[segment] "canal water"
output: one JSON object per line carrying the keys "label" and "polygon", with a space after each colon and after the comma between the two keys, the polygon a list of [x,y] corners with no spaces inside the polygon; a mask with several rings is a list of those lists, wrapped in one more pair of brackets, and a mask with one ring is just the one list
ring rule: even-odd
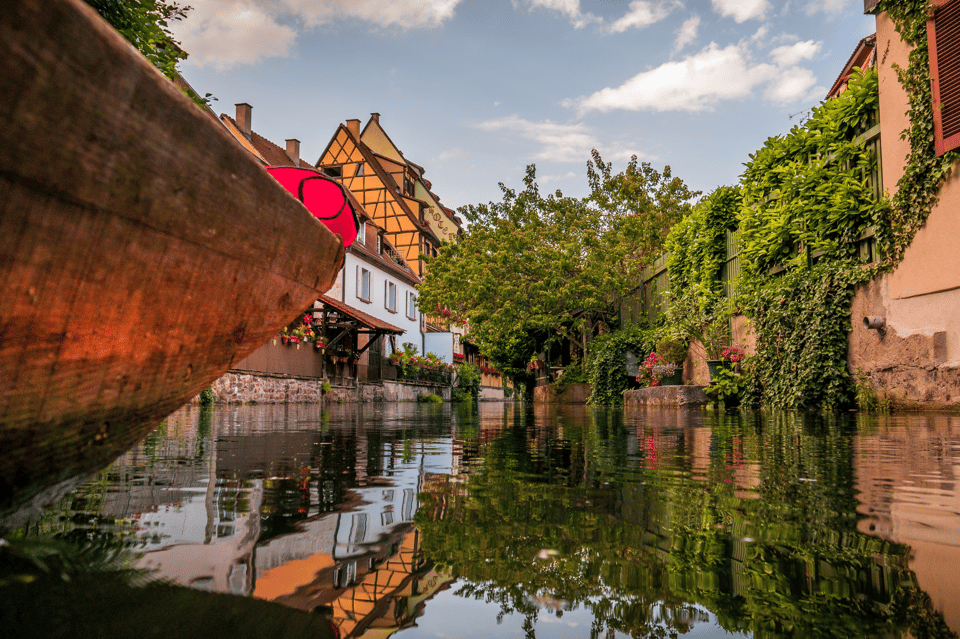
{"label": "canal water", "polygon": [[[125,636],[188,636],[175,623],[199,629],[197,636],[297,636],[292,627],[319,619],[345,637],[418,639],[520,637],[957,637],[960,625],[960,415],[814,415],[666,410],[618,411],[581,407],[531,406],[492,403],[475,407],[406,404],[186,407],[74,492],[6,536],[0,586],[0,607],[6,629],[37,636]],[[151,612],[182,592],[204,597],[169,614]],[[100,594],[108,574],[117,588],[152,593],[149,605],[136,606],[128,590]],[[189,588],[154,587],[157,579]]]}

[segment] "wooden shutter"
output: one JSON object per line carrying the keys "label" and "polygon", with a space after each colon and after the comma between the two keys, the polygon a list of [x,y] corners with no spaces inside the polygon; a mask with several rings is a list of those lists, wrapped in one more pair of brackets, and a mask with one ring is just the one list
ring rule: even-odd
{"label": "wooden shutter", "polygon": [[927,23],[933,102],[936,155],[941,155],[960,146],[960,0],[933,0],[933,12]]}

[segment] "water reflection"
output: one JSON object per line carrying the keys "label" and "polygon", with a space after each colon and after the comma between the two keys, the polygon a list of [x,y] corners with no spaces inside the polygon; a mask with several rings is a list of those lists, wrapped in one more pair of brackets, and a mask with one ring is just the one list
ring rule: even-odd
{"label": "water reflection", "polygon": [[220,407],[214,412],[184,409],[98,476],[21,531],[29,539],[94,540],[143,552],[137,566],[194,589],[236,594],[331,615],[345,637],[635,636],[678,636],[686,633],[764,637],[821,636],[953,636],[960,627],[960,609],[954,595],[960,585],[960,499],[955,482],[960,458],[960,420],[950,416],[865,418],[758,415],[732,416],[701,412],[647,411],[625,415],[583,408],[517,407],[496,404],[460,411],[447,406],[383,405],[339,406],[329,410],[292,406]]}

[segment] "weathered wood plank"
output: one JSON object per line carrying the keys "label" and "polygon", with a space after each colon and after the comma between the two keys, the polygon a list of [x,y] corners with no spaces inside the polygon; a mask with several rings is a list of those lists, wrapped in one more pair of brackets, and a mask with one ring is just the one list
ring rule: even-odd
{"label": "weathered wood plank", "polygon": [[[0,343],[0,446],[71,432],[64,450],[44,449],[43,465],[62,457],[87,469],[76,450],[110,440],[133,441],[277,332],[332,284],[344,252],[341,243],[291,196],[219,126],[166,79],[80,0],[22,0],[0,3]],[[0,511],[44,471],[16,461],[0,461]]]}

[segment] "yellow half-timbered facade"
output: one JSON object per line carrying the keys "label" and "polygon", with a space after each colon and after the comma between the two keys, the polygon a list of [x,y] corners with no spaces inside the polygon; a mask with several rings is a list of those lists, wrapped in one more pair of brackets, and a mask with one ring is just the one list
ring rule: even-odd
{"label": "yellow half-timbered facade", "polygon": [[350,120],[339,126],[317,163],[317,167],[327,175],[339,180],[351,191],[402,258],[421,277],[424,273],[424,264],[420,258],[420,254],[435,255],[441,241],[453,241],[460,229],[459,220],[440,204],[423,179],[423,169],[405,158],[379,124],[379,114],[374,113],[362,132],[359,120]]}

